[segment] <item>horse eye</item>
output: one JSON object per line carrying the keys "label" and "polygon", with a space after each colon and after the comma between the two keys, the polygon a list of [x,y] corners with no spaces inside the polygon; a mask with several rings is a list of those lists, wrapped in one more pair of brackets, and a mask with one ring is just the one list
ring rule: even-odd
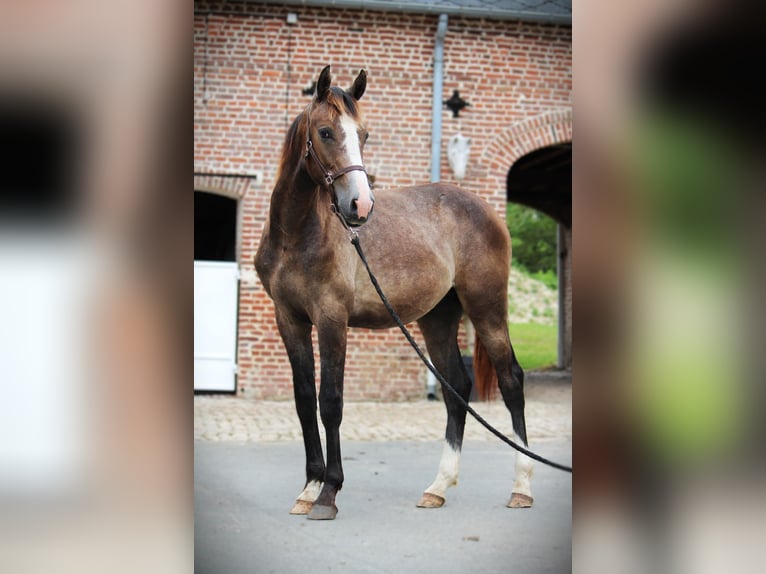
{"label": "horse eye", "polygon": [[324,140],[329,140],[333,139],[332,131],[327,128],[321,128],[320,130],[319,128],[319,133],[320,137]]}
{"label": "horse eye", "polygon": [[369,132],[365,132],[364,139],[365,144],[369,138]]}

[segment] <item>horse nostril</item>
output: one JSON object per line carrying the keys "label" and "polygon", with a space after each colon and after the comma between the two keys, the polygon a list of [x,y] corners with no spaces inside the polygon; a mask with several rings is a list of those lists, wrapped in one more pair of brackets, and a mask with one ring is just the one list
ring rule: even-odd
{"label": "horse nostril", "polygon": [[351,207],[351,216],[356,220],[361,223],[365,222],[368,218],[365,216],[361,216],[358,209],[358,203],[357,199],[352,199],[350,207]]}

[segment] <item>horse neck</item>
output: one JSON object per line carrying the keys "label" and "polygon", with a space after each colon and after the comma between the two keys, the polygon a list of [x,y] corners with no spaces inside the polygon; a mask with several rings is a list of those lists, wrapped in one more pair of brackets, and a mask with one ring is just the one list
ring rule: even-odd
{"label": "horse neck", "polygon": [[327,214],[321,213],[321,199],[323,194],[321,189],[312,179],[302,164],[287,177],[280,177],[272,195],[270,214],[270,226],[273,235],[278,236],[280,242],[298,243],[309,234],[313,234],[320,228],[330,212],[328,199]]}

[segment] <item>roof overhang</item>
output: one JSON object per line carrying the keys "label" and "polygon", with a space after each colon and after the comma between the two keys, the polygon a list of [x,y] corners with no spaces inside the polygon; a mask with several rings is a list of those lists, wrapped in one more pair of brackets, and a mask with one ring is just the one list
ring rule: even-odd
{"label": "roof overhang", "polygon": [[493,2],[488,2],[481,0],[418,0],[412,1],[390,0],[288,0],[280,2],[265,0],[245,0],[251,3],[350,9],[428,14],[444,14],[469,17],[505,20],[516,20],[572,26],[572,13],[571,0],[537,0],[538,7],[534,6],[536,0],[504,0]]}

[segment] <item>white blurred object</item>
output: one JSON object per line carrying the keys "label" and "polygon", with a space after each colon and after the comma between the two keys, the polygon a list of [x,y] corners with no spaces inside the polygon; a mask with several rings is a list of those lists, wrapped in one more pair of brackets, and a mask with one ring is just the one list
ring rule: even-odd
{"label": "white blurred object", "polygon": [[26,234],[17,232],[0,236],[0,382],[0,494],[52,494],[69,488],[78,480],[82,457],[84,414],[84,389],[83,348],[86,287],[92,278],[87,246],[78,238],[62,234]]}
{"label": "white blurred object", "polygon": [[464,178],[469,157],[471,140],[458,133],[450,138],[447,148],[447,155],[449,164],[456,180],[460,181]]}

